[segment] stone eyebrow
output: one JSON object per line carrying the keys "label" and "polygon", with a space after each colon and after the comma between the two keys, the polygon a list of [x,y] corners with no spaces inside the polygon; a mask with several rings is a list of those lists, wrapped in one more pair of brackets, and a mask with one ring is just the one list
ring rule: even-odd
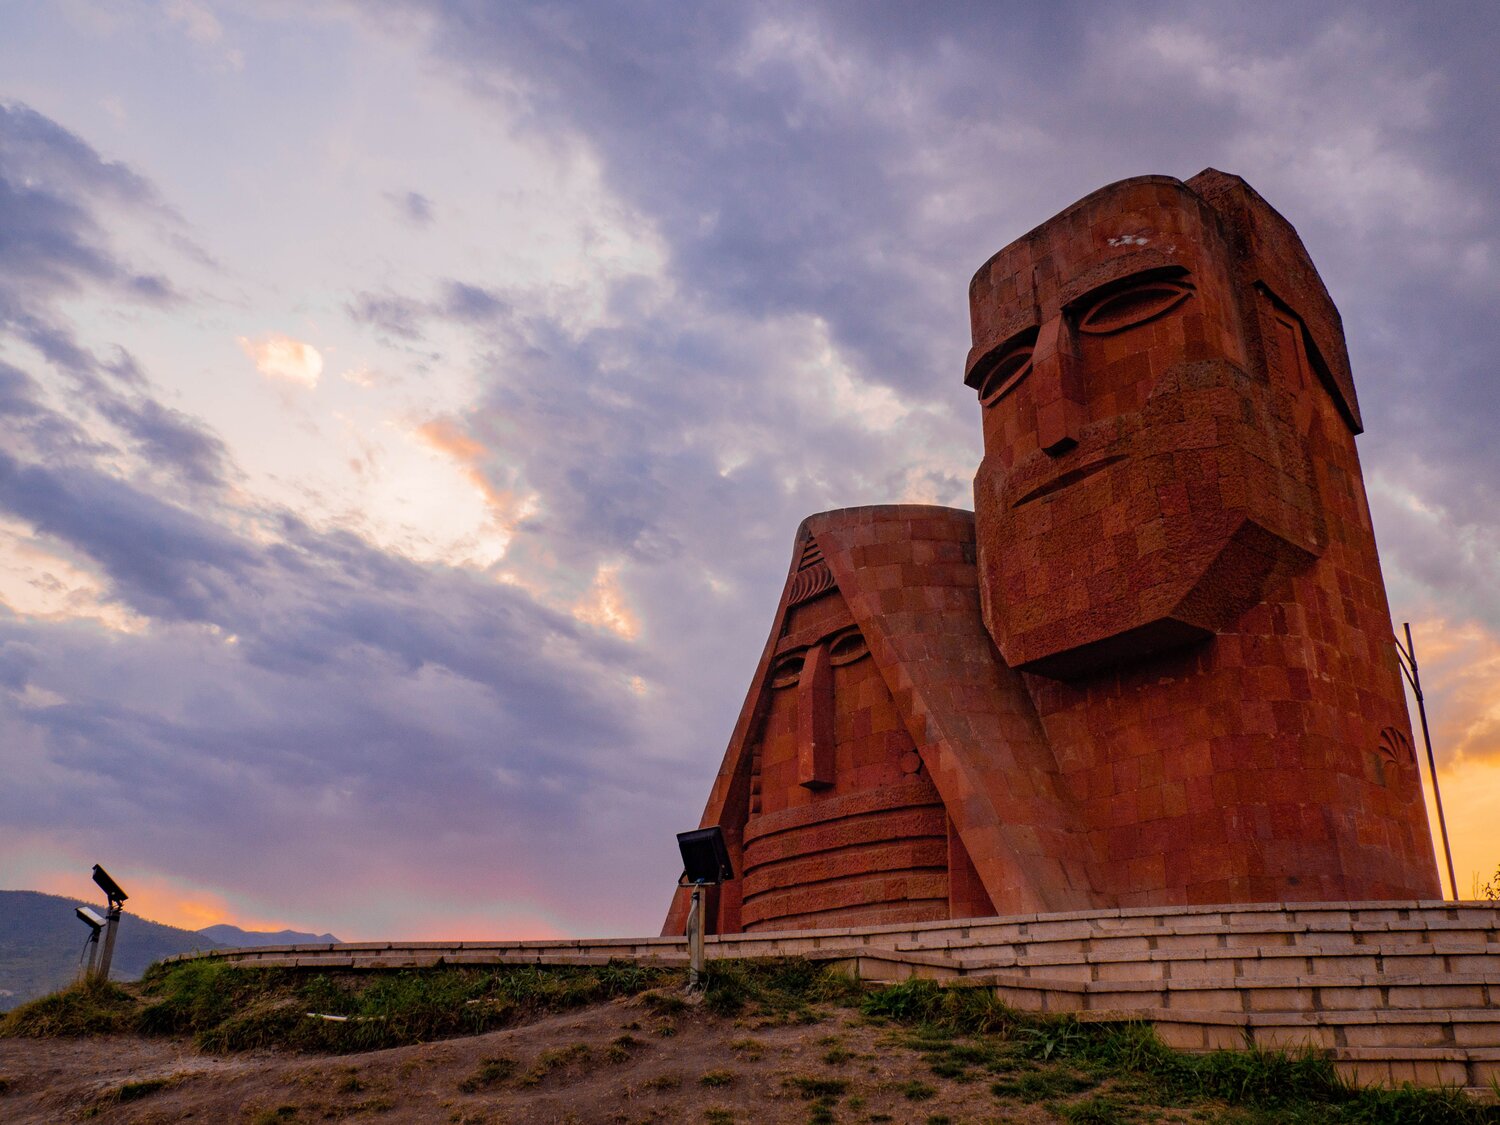
{"label": "stone eyebrow", "polygon": [[[1156,281],[1185,281],[1190,275],[1190,270],[1184,265],[1156,265],[1124,270],[1113,276],[1087,278],[1087,287],[1073,294],[1065,294],[1061,304],[1062,311],[1069,316],[1076,316],[1085,312],[1093,305],[1107,298],[1115,292]],[[1123,263],[1138,267],[1141,263],[1128,259],[1121,259]]]}

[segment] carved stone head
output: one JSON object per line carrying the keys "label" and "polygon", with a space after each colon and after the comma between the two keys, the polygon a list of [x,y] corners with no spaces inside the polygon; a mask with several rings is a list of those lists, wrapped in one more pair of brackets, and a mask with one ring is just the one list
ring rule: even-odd
{"label": "carved stone head", "polygon": [[1126,180],[1095,192],[995,255],[972,280],[970,300],[974,342],[965,376],[982,403],[985,456],[974,482],[980,576],[985,623],[1010,666],[1066,679],[1211,636],[1259,601],[1272,576],[1309,565],[1324,549],[1325,530],[1310,457],[1312,414],[1298,405],[1311,394],[1332,394],[1351,432],[1359,423],[1336,313],[1291,227],[1239,179],[1209,170],[1188,183],[1156,176]]}

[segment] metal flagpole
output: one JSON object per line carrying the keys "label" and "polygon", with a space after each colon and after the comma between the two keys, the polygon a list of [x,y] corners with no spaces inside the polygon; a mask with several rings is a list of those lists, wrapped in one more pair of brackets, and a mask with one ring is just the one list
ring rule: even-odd
{"label": "metal flagpole", "polygon": [[1412,689],[1418,705],[1420,722],[1429,766],[1444,853],[1453,901],[1458,901],[1458,896],[1452,858],[1430,736],[1419,672],[1409,623],[1403,623],[1406,641],[1405,649],[1397,639],[1398,662]]}

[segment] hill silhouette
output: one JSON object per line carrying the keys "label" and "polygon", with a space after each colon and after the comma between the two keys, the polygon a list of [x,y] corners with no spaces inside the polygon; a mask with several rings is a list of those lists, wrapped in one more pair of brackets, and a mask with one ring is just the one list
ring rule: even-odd
{"label": "hill silhouette", "polygon": [[227,923],[221,923],[202,928],[197,932],[224,947],[239,948],[280,945],[323,943],[337,943],[341,940],[330,933],[316,934],[286,929],[278,931],[249,931]]}
{"label": "hill silhouette", "polygon": [[[86,906],[102,913],[101,903],[23,890],[0,890],[0,1011],[6,1011],[26,1001],[47,994],[69,983],[78,974],[87,928],[74,917],[75,907]],[[111,979],[130,980],[137,978],[151,962],[173,954],[218,947],[222,944],[203,934],[143,919],[126,911],[122,918],[112,964]]]}

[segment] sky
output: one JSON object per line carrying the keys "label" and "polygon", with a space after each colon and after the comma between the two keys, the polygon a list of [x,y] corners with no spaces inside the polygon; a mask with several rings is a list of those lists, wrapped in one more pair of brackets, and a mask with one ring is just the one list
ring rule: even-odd
{"label": "sky", "polygon": [[1500,865],[1500,445],[1500,316],[1500,7],[1451,3],[895,3],[583,4],[422,0],[308,3],[273,0],[8,0],[0,9],[0,885],[92,898],[89,865],[104,863],[143,915],[174,924],[329,930],[348,940],[642,934],[658,930],[679,868],[673,833],[695,826],[769,628],[800,519],[828,508],[893,501],[968,506],[980,452],[979,409],[963,384],[969,277],[992,253],[1090,190],[1126,176],[1218,168],[1243,176],[1295,224],[1342,312],[1367,431],[1359,443],[1393,615],[1415,632],[1462,895]]}

